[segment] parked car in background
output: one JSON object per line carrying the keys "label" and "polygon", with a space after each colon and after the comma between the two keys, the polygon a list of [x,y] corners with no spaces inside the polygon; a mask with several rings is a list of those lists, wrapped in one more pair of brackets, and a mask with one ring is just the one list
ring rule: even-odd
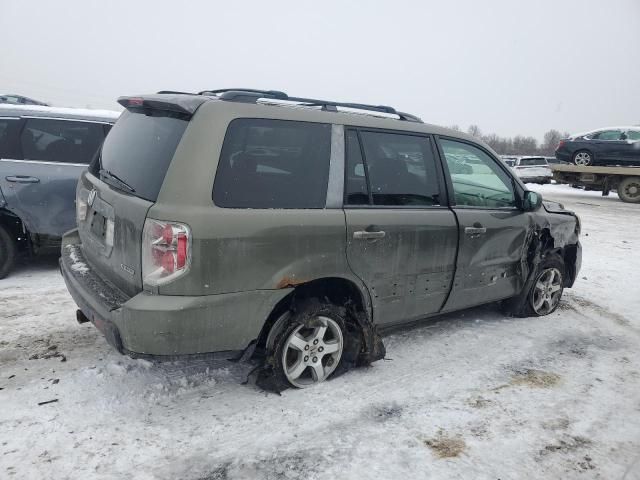
{"label": "parked car in background", "polygon": [[105,136],[119,115],[119,112],[0,104],[0,278],[6,276],[11,270],[19,254],[24,253],[33,254],[59,250],[60,240],[63,233],[75,227],[75,190],[80,173],[85,169],[101,145]]}
{"label": "parked car in background", "polygon": [[626,126],[622,127],[612,127],[595,130],[585,133],[573,135],[560,141],[555,153],[556,159],[582,166],[603,165],[640,166],[640,126]]}
{"label": "parked car in background", "polygon": [[573,213],[527,189],[486,144],[469,135],[423,123],[417,117],[385,107],[291,97],[278,91],[222,90],[189,94],[164,93],[119,99],[126,109],[106,139],[100,155],[81,176],[77,188],[78,228],[64,235],[60,265],[67,287],[78,306],[77,321],[91,321],[118,351],[127,355],[173,358],[179,355],[251,351],[262,357],[262,367],[255,370],[258,385],[276,389],[311,386],[351,366],[369,363],[385,356],[379,329],[503,299],[515,315],[547,315],[557,308],[564,288],[572,286],[580,266],[579,220]]}
{"label": "parked car in background", "polygon": [[502,160],[509,166],[524,183],[532,183],[545,184],[549,183],[553,177],[553,173],[545,157],[539,156],[501,156]]}
{"label": "parked car in background", "polygon": [[31,98],[19,95],[11,94],[0,94],[0,104],[28,105],[48,106],[48,104]]}

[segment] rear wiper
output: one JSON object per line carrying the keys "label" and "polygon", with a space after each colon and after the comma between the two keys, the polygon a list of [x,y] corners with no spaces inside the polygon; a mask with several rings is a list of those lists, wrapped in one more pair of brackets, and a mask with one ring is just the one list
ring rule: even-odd
{"label": "rear wiper", "polygon": [[116,175],[109,171],[105,169],[100,169],[99,172],[100,175],[107,178],[112,181],[118,184],[118,186],[132,193],[136,190]]}

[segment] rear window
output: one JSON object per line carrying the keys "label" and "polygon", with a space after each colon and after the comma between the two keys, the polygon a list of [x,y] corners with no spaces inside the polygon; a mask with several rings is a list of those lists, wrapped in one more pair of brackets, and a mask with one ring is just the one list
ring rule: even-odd
{"label": "rear window", "polygon": [[100,167],[131,187],[133,194],[141,198],[155,202],[171,161],[188,123],[183,117],[169,112],[149,111],[142,113],[135,113],[127,110],[120,117],[109,133],[104,143],[101,154]]}
{"label": "rear window", "polygon": [[544,166],[548,165],[548,162],[543,158],[527,158],[525,159],[521,159],[519,163],[520,166]]}
{"label": "rear window", "polygon": [[331,125],[305,122],[261,119],[238,119],[231,122],[226,134],[219,162],[213,190],[213,202],[220,207],[237,208],[324,208],[326,203],[331,137]]}

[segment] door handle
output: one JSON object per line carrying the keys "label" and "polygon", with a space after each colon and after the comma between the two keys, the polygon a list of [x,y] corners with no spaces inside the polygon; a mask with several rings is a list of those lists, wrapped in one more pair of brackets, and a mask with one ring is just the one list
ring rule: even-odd
{"label": "door handle", "polygon": [[7,176],[5,177],[8,182],[19,183],[39,183],[40,179],[36,177],[20,175],[16,175],[14,176]]}
{"label": "door handle", "polygon": [[385,231],[355,231],[353,234],[353,238],[356,239],[375,239],[384,238],[386,234],[386,232]]}
{"label": "door handle", "polygon": [[486,228],[484,227],[465,227],[465,233],[469,235],[474,236],[480,235],[486,233]]}

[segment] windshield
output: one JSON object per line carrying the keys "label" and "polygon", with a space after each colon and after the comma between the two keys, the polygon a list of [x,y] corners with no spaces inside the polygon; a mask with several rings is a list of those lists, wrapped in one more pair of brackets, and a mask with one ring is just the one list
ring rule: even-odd
{"label": "windshield", "polygon": [[125,190],[149,201],[156,201],[160,189],[174,153],[189,121],[167,112],[147,111],[143,113],[135,113],[127,110],[123,113],[107,136],[102,149],[100,167],[103,172],[103,179],[119,189],[126,185]]}

